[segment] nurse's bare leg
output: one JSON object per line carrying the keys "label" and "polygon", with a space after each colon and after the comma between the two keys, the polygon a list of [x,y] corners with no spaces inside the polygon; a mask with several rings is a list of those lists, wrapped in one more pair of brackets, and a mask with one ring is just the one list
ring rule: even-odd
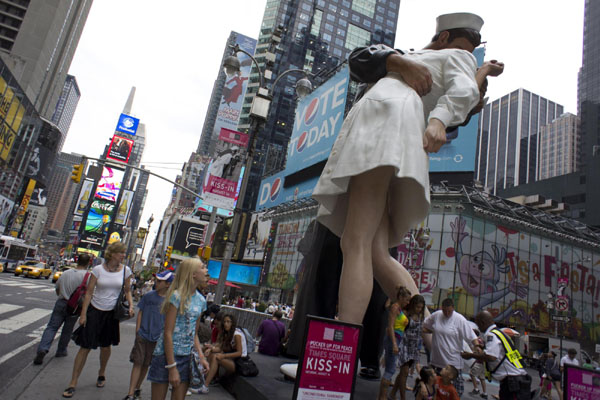
{"label": "nurse's bare leg", "polygon": [[397,290],[399,286],[404,286],[410,291],[411,295],[419,294],[418,289],[410,273],[395,259],[389,254],[389,217],[387,211],[382,217],[374,238],[372,246],[373,258],[373,270],[375,278],[389,298],[395,299],[397,295]]}
{"label": "nurse's bare leg", "polygon": [[394,171],[392,167],[381,167],[351,178],[348,192],[349,194],[348,208],[344,230],[341,239],[341,246],[343,254],[343,266],[341,275],[338,304],[340,320],[357,324],[361,323],[368,305],[372,290],[373,268],[371,246],[381,218],[386,209],[387,190]]}

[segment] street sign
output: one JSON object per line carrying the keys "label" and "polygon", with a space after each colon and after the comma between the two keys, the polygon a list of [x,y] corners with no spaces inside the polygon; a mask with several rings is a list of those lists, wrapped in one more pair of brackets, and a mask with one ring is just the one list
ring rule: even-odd
{"label": "street sign", "polygon": [[555,306],[557,311],[567,311],[569,308],[569,298],[566,296],[560,296],[556,299],[555,304]]}
{"label": "street sign", "polygon": [[553,321],[566,323],[570,323],[571,320],[569,316],[557,315],[552,315],[551,318]]}

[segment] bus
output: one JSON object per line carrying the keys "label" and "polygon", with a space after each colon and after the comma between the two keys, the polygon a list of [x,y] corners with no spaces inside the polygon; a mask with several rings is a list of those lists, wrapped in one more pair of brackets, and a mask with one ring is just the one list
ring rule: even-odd
{"label": "bus", "polygon": [[37,252],[37,246],[27,244],[24,240],[15,238],[11,236],[1,235],[0,238],[0,261],[4,267],[4,272],[13,272],[19,264],[27,260],[31,260],[35,259]]}

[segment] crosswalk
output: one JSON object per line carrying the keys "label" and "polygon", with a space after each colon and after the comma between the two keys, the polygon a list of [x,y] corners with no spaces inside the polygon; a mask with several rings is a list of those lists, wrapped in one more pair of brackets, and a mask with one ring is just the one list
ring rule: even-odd
{"label": "crosswalk", "polygon": [[40,292],[54,292],[55,290],[53,286],[49,286],[48,284],[31,282],[23,280],[22,282],[18,280],[0,280],[0,288],[3,286],[7,287],[27,289],[34,289]]}

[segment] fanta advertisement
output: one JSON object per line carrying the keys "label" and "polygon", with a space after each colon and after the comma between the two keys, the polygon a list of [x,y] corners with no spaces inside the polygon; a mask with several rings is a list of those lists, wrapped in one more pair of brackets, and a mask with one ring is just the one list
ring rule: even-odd
{"label": "fanta advertisement", "polygon": [[286,176],[327,159],[337,136],[341,128],[343,121],[349,78],[348,68],[344,67],[339,72],[308,96],[300,101],[296,110],[295,120],[289,145],[286,168]]}

